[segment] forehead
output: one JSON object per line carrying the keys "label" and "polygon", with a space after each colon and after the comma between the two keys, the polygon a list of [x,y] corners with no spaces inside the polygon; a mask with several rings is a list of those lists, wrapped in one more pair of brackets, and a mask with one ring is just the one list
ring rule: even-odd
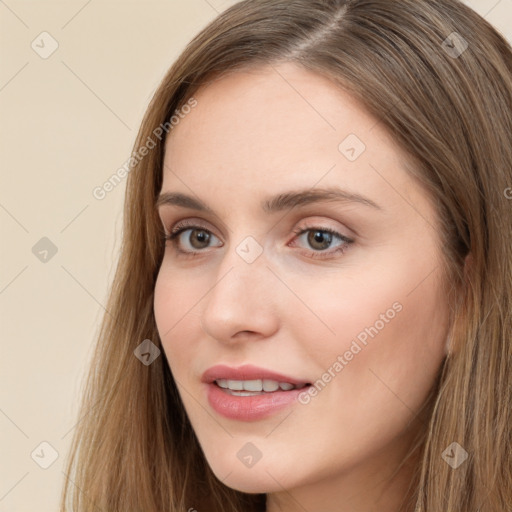
{"label": "forehead", "polygon": [[398,185],[409,179],[403,170],[404,155],[378,122],[350,95],[328,79],[286,62],[280,65],[255,68],[229,74],[200,89],[194,96],[198,103],[169,134],[166,145],[163,189],[176,185],[183,189],[183,182],[195,192],[209,192],[208,187],[220,185],[232,187],[240,193],[273,190],[279,182],[284,187],[312,187],[322,179],[322,185],[334,184],[351,188],[363,187],[369,193],[382,186],[382,179],[375,169],[396,169],[394,179]]}
{"label": "forehead", "polygon": [[[275,136],[293,135],[298,144],[314,135],[326,138],[326,143],[337,140],[347,129],[367,138],[382,138],[387,136],[375,121],[353,97],[326,78],[289,63],[276,66],[259,67],[228,74],[199,89],[194,96],[199,104],[173,130],[168,138],[168,145],[181,144],[183,137],[189,138],[192,131],[197,137],[208,131],[208,140],[203,145],[213,145],[219,141],[242,144],[251,139],[276,143]],[[279,142],[291,142],[286,139]],[[226,134],[231,135],[227,141]]]}

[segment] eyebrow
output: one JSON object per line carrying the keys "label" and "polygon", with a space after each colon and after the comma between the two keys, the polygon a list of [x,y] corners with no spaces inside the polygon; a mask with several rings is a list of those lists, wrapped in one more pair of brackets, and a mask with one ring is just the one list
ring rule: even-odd
{"label": "eyebrow", "polygon": [[[315,203],[322,202],[357,203],[379,210],[383,210],[380,206],[370,199],[359,194],[346,191],[336,187],[322,189],[314,189],[293,191],[282,193],[264,200],[261,204],[262,210],[267,213],[273,213],[299,206],[304,206]],[[173,205],[196,210],[213,213],[212,209],[196,198],[180,193],[165,192],[160,194],[156,203],[156,208],[166,205]]]}

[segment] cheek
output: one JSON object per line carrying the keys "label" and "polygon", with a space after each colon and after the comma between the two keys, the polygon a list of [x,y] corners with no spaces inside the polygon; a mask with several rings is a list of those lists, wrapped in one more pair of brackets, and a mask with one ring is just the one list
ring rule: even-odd
{"label": "cheek", "polygon": [[163,347],[174,375],[186,368],[191,367],[187,362],[193,358],[194,349],[190,343],[193,338],[193,331],[199,323],[199,318],[192,320],[198,314],[195,307],[201,299],[202,293],[198,286],[191,286],[191,281],[162,268],[156,281],[154,295],[154,311],[157,328]]}
{"label": "cheek", "polygon": [[[328,382],[329,392],[321,394],[339,393],[347,405],[362,393],[378,407],[381,399],[387,400],[393,398],[402,407],[395,394],[412,408],[419,408],[428,394],[445,355],[449,305],[442,293],[439,278],[439,268],[432,273],[434,259],[425,258],[423,262],[417,258],[414,265],[395,259],[368,266],[364,273],[348,272],[308,282],[301,278],[292,283],[292,287],[308,306],[309,312],[298,305],[291,315],[296,319],[294,337],[299,340],[320,379]],[[357,402],[351,405],[357,410]]]}
{"label": "cheek", "polygon": [[[426,398],[442,360],[448,308],[433,274],[431,261],[421,265],[383,258],[376,264],[369,263],[360,270],[350,269],[308,276],[289,273],[282,277],[293,292],[284,287],[276,287],[274,315],[278,317],[283,332],[278,338],[281,344],[276,350],[283,362],[288,354],[298,354],[305,370],[321,382],[318,394],[307,404],[296,406],[291,422],[284,417],[264,428],[243,426],[241,436],[250,439],[265,455],[260,465],[228,483],[258,492],[275,484],[267,479],[266,468],[285,486],[291,486],[314,475],[318,477],[351,466],[373,454],[396,437],[411,420]],[[197,401],[184,392],[182,397],[188,414],[209,461],[218,476],[222,478],[239,465],[236,455],[241,445],[240,436],[229,438],[224,429],[206,413],[207,404],[198,404],[201,396],[190,372],[198,359],[216,349],[213,343],[202,344],[201,313],[209,297],[205,295],[212,286],[207,274],[181,273],[162,269],[156,282],[154,307],[158,330],[174,377],[196,396]]]}

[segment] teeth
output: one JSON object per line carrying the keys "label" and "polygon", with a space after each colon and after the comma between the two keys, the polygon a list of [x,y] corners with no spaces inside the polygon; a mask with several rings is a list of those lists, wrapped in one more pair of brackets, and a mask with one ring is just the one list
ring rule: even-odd
{"label": "teeth", "polygon": [[296,386],[290,383],[276,381],[268,379],[248,380],[244,381],[236,380],[218,379],[215,381],[219,387],[227,390],[244,392],[243,391],[252,392],[248,394],[242,393],[237,394],[240,396],[250,396],[251,393],[258,392],[274,392],[280,389],[284,391],[288,391],[300,386]]}
{"label": "teeth", "polygon": [[263,388],[262,384],[262,380],[252,380],[248,381],[244,381],[242,382],[243,386],[243,389],[246,391],[261,392]]}
{"label": "teeth", "polygon": [[219,387],[226,389],[228,388],[228,384],[226,379],[219,379],[215,382],[217,383]]}
{"label": "teeth", "polygon": [[260,392],[256,392],[238,391],[233,391],[229,389],[227,389],[226,392],[231,395],[236,396],[254,396],[264,394]]}
{"label": "teeth", "polygon": [[233,390],[237,390],[242,391],[244,388],[243,383],[244,385],[243,381],[229,380],[227,380],[227,385],[229,389]]}
{"label": "teeth", "polygon": [[272,392],[277,390],[280,386],[278,382],[266,379],[264,379],[263,382],[263,387],[264,391],[268,392]]}

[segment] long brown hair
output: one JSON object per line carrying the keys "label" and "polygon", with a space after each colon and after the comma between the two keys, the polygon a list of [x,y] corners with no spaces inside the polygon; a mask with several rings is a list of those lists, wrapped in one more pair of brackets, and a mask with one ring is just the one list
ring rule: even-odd
{"label": "long brown hair", "polygon": [[[412,505],[419,511],[503,512],[512,510],[512,321],[512,49],[505,39],[479,15],[457,0],[245,0],[226,10],[196,36],[167,73],[147,109],[134,148],[138,152],[151,137],[157,145],[135,164],[127,179],[122,248],[87,382],[67,467],[60,511],[107,512],[264,511],[265,495],[247,495],[228,488],[216,479],[205,460],[181,402],[160,342],[153,313],[153,291],[165,247],[155,205],[162,183],[165,137],[155,138],[155,132],[207,82],[247,67],[290,62],[328,78],[353,95],[389,132],[414,164],[409,168],[433,200],[443,229],[439,237],[452,289],[451,306],[450,353],[440,371],[433,402],[423,434]],[[143,365],[133,351],[148,338],[163,352],[151,365]],[[470,455],[466,462],[454,470],[441,455],[455,441]]]}

